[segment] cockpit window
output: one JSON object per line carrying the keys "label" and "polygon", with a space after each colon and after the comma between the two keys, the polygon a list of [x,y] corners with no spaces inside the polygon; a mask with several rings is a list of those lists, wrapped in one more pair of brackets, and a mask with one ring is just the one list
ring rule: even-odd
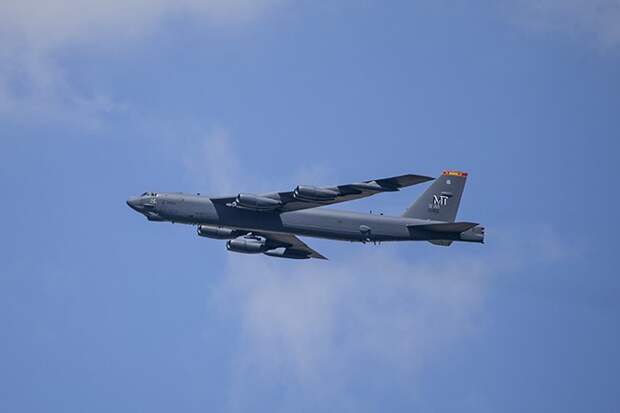
{"label": "cockpit window", "polygon": [[157,196],[157,194],[153,192],[144,192],[144,193],[140,195],[142,196]]}

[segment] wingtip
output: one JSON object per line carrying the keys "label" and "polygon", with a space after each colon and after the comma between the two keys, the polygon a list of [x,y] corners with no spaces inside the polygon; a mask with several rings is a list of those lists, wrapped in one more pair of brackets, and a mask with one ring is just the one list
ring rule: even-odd
{"label": "wingtip", "polygon": [[328,258],[318,253],[317,253],[310,255],[310,258],[313,258],[323,260],[329,260]]}

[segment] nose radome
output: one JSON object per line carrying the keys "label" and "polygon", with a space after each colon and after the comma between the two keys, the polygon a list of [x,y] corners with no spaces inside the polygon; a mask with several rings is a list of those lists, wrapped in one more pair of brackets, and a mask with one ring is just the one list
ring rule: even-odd
{"label": "nose radome", "polygon": [[139,204],[139,198],[137,197],[132,196],[131,198],[130,196],[126,202],[128,206],[135,210],[138,208]]}

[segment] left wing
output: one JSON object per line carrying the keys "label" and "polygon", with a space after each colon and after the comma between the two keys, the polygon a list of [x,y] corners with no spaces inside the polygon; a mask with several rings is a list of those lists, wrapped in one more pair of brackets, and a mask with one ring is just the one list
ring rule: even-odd
{"label": "left wing", "polygon": [[267,255],[285,258],[307,258],[328,259],[310,247],[294,235],[290,234],[285,234],[261,231],[259,232],[252,232],[253,234],[261,236],[279,246],[277,249],[271,250],[264,253]]}
{"label": "left wing", "polygon": [[383,192],[394,192],[406,187],[433,180],[434,178],[418,175],[409,174],[392,177],[372,180],[355,183],[322,188],[310,186],[299,185],[293,191],[268,193],[257,195],[240,194],[236,197],[211,198],[212,202],[234,207],[239,206],[243,207],[244,201],[241,197],[245,197],[250,200],[246,205],[251,205],[247,209],[254,209],[255,204],[257,210],[285,212],[312,208],[339,203],[371,196]]}

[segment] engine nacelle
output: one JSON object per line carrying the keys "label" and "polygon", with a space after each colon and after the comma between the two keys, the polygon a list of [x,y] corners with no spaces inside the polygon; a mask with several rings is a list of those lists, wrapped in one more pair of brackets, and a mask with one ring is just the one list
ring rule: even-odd
{"label": "engine nacelle", "polygon": [[199,225],[197,228],[197,234],[202,237],[224,240],[222,239],[232,239],[237,237],[243,234],[243,232],[236,230],[228,228],[205,225]]}
{"label": "engine nacelle", "polygon": [[234,206],[239,208],[257,211],[272,211],[277,209],[282,206],[282,202],[271,198],[260,196],[254,194],[250,194],[240,193],[232,204]]}
{"label": "engine nacelle", "polygon": [[249,254],[253,254],[262,253],[268,250],[268,248],[265,239],[256,238],[240,237],[227,241],[226,246],[227,250],[234,252],[244,253]]}
{"label": "engine nacelle", "polygon": [[330,189],[320,188],[312,186],[298,185],[294,191],[294,198],[304,201],[317,201],[317,202],[334,200],[339,194],[338,192]]}

